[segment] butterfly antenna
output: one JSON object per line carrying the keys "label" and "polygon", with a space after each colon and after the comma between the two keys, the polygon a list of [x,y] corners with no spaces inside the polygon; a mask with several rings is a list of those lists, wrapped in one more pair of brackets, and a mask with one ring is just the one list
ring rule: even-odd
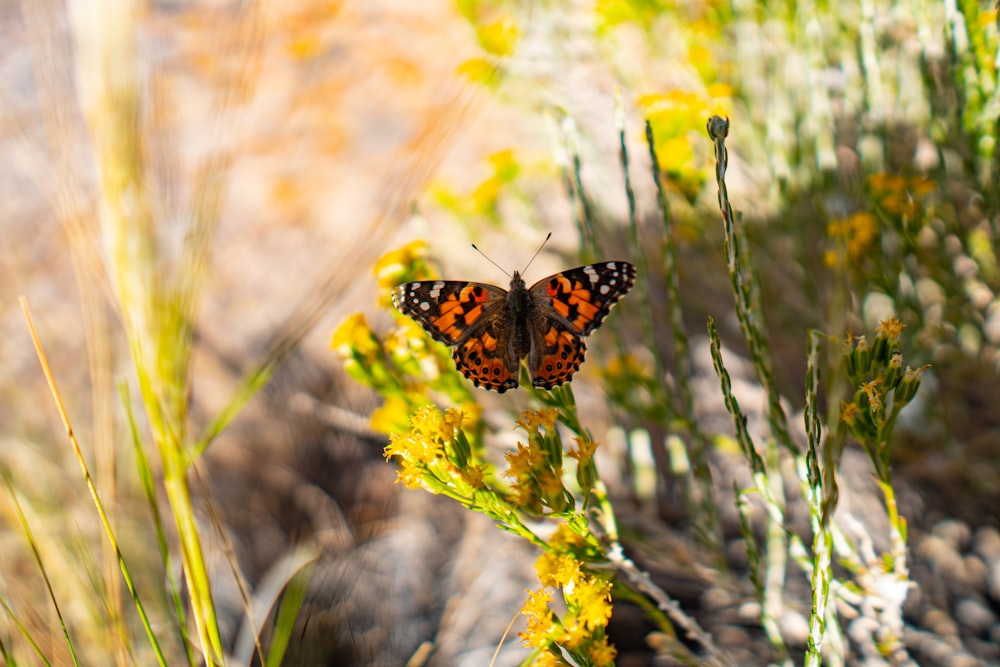
{"label": "butterfly antenna", "polygon": [[499,269],[503,273],[508,277],[513,279],[513,277],[502,267],[485,254],[485,253],[474,244],[472,244],[472,248],[478,252],[481,255],[488,261]]}
{"label": "butterfly antenna", "polygon": [[549,232],[536,252],[532,257],[524,268],[521,273],[524,274],[530,266],[531,264],[544,247],[551,237],[552,233],[553,232]]}

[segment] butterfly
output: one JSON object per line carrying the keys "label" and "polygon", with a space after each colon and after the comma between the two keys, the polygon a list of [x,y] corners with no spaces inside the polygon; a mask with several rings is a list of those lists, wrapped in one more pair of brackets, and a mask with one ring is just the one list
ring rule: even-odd
{"label": "butterfly", "polygon": [[574,268],[549,276],[528,287],[517,270],[512,275],[508,291],[494,285],[472,282],[439,280],[405,283],[394,288],[391,299],[397,309],[423,326],[434,339],[452,348],[456,368],[476,386],[502,393],[517,386],[521,359],[526,358],[533,386],[549,390],[570,380],[583,362],[586,349],[584,338],[598,328],[613,306],[634,286],[636,270],[632,264],[621,261],[607,261]]}

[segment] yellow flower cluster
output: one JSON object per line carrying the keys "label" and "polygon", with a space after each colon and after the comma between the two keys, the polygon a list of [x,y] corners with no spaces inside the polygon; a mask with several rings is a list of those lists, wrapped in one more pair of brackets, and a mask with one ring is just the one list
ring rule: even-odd
{"label": "yellow flower cluster", "polygon": [[857,262],[866,257],[877,239],[878,231],[878,225],[875,216],[868,212],[862,211],[845,218],[831,221],[828,225],[827,230],[828,237],[835,242],[835,248],[828,250],[824,256],[824,263],[830,267],[842,267]]}
{"label": "yellow flower cluster", "polygon": [[899,337],[905,325],[893,315],[879,323],[874,340],[870,343],[865,336],[847,337],[841,356],[848,379],[855,388],[853,400],[841,402],[840,420],[865,448],[873,462],[882,481],[888,480],[888,470],[890,436],[899,412],[915,397],[925,367],[917,369],[903,368],[903,358]]}
{"label": "yellow flower cluster", "polygon": [[383,451],[387,460],[395,456],[400,465],[397,481],[411,488],[423,488],[433,493],[446,493],[450,495],[471,496],[472,492],[483,485],[484,471],[482,466],[471,463],[471,449],[460,428],[465,415],[459,409],[449,409],[443,412],[431,404],[417,410],[410,419],[411,429],[406,433],[390,433],[390,442]]}
{"label": "yellow flower cluster", "polygon": [[[588,572],[577,554],[587,548],[586,540],[562,523],[549,540],[549,549],[536,561],[536,570],[543,587],[537,591],[530,591],[521,611],[527,620],[527,629],[519,634],[522,644],[542,650],[534,665],[557,664],[562,651],[568,652],[578,664],[601,666],[614,664],[616,649],[609,644],[606,629],[612,613],[611,582],[606,576]],[[560,589],[567,610],[561,619],[548,607],[553,597],[551,589]]]}
{"label": "yellow flower cluster", "polygon": [[513,502],[521,511],[537,515],[543,514],[546,508],[557,513],[572,508],[573,498],[563,485],[562,442],[555,427],[559,414],[555,408],[548,407],[537,410],[526,410],[517,421],[517,425],[528,434],[528,445],[518,442],[517,449],[506,453],[508,468],[502,475],[512,481]]}

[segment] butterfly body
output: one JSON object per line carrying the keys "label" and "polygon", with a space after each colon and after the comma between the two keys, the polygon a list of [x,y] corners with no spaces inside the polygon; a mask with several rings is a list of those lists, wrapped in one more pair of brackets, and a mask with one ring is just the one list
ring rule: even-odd
{"label": "butterfly body", "polygon": [[458,281],[425,281],[402,284],[393,289],[392,300],[397,309],[422,325],[434,339],[452,348],[457,369],[477,386],[501,392],[518,387],[519,362],[526,357],[533,386],[550,389],[569,381],[583,362],[586,346],[583,339],[598,327],[611,309],[634,285],[635,267],[627,262],[614,261],[583,266],[554,274],[528,287],[518,272],[514,272],[508,290],[488,284]]}

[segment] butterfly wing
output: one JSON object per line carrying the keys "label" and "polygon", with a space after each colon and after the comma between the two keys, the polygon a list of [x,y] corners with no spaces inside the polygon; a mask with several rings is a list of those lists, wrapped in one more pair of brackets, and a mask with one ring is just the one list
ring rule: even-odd
{"label": "butterfly wing", "polygon": [[536,307],[528,362],[534,386],[549,389],[570,381],[584,360],[586,348],[583,338],[593,332],[604,320],[612,308],[634,285],[636,272],[634,266],[626,262],[615,261],[582,266],[562,272],[541,280],[529,289]]}
{"label": "butterfly wing", "polygon": [[536,283],[530,289],[536,304],[540,304],[542,312],[559,322],[571,332],[581,336],[587,336],[601,324],[615,304],[634,286],[636,270],[632,264],[620,261],[612,261],[578,267],[555,274]]}
{"label": "butterfly wing", "polygon": [[421,324],[435,340],[454,348],[453,357],[457,369],[476,386],[502,392],[518,386],[517,375],[520,362],[509,339],[511,328],[506,316],[507,291],[493,285],[458,281],[424,281],[403,284],[393,289],[392,300],[398,310]]}
{"label": "butterfly wing", "polygon": [[392,300],[397,310],[418,322],[435,340],[453,347],[476,333],[477,327],[481,326],[499,309],[504,307],[507,291],[492,285],[459,281],[423,281],[407,283],[397,286],[392,293]]}

